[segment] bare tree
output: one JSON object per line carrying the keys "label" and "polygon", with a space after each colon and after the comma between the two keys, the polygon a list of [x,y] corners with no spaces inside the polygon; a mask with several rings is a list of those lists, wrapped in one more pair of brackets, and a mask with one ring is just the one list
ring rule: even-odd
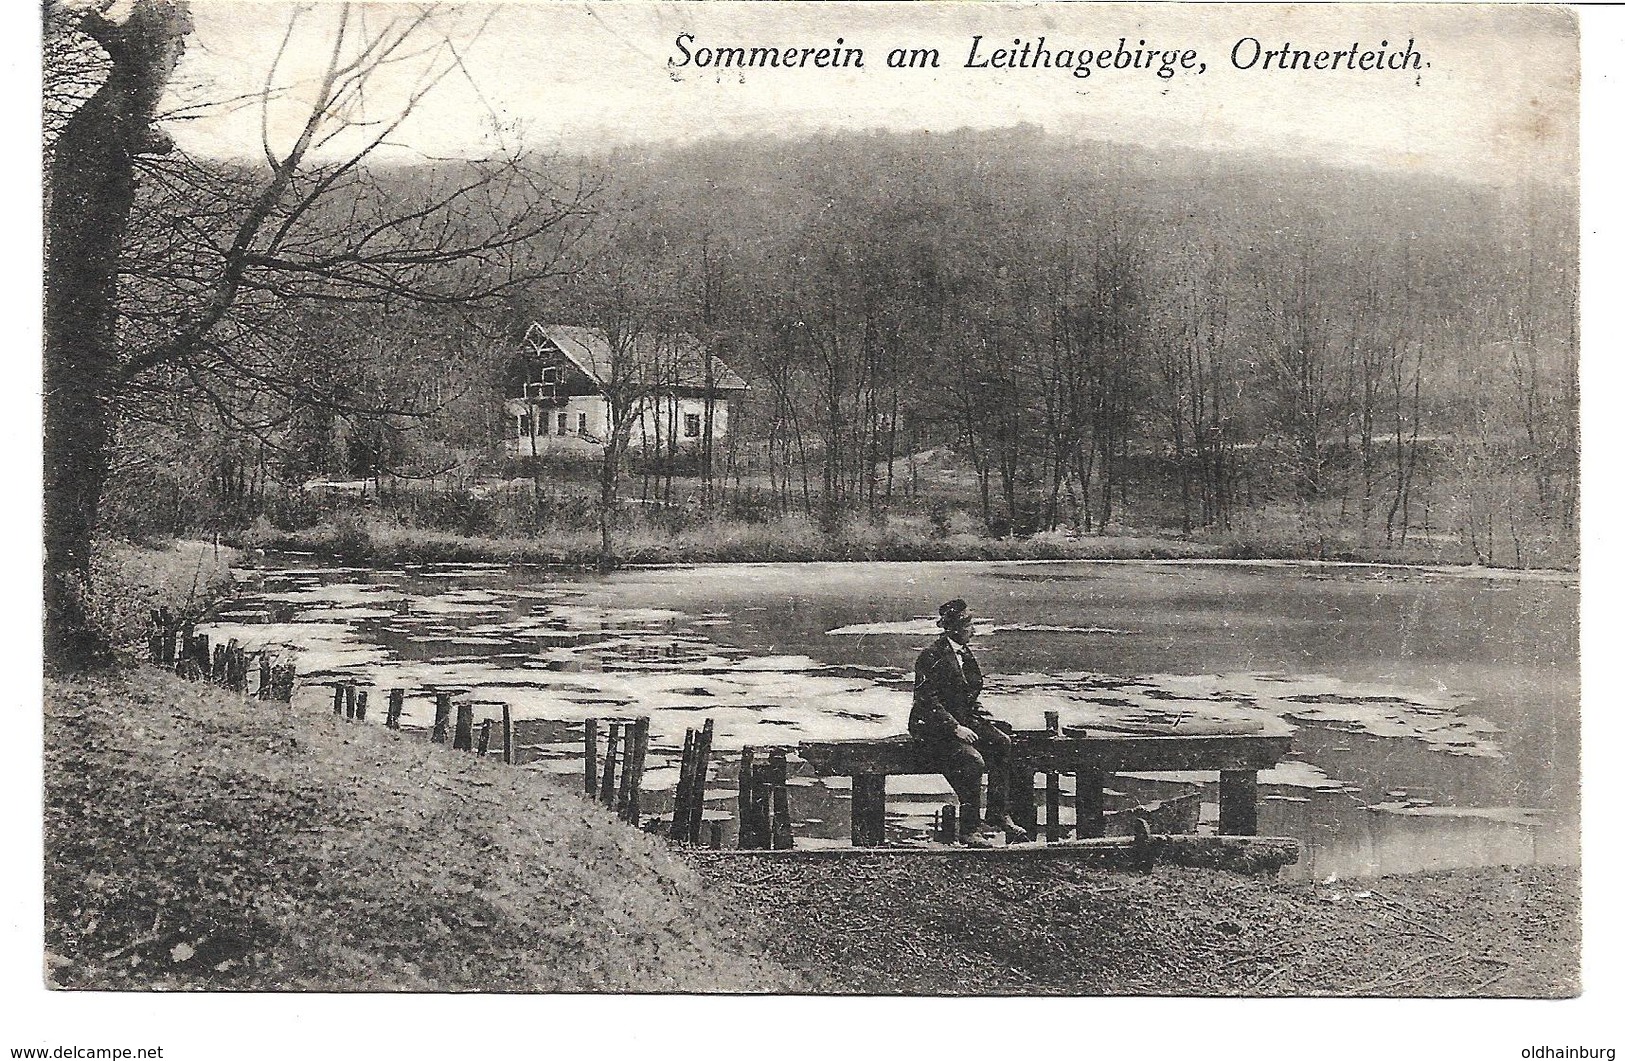
{"label": "bare tree", "polygon": [[[61,123],[48,170],[45,379],[46,651],[53,665],[73,669],[105,656],[86,614],[90,552],[120,402],[145,386],[191,386],[210,393],[245,382],[287,389],[303,387],[253,335],[293,304],[411,303],[463,307],[555,272],[583,217],[583,186],[561,193],[542,180],[521,153],[500,149],[489,159],[447,161],[402,181],[381,158],[421,101],[447,77],[464,70],[461,49],[483,26],[458,39],[442,33],[433,7],[391,9],[386,18],[346,6],[299,9],[291,17],[256,102],[261,116],[261,167],[171,156],[172,143],[157,126],[160,102],[193,28],[185,0],[100,0],[77,24],[85,45],[61,50],[70,57],[94,46],[106,55],[104,81]],[[290,95],[285,68],[294,55],[311,55],[310,35],[318,38],[322,60],[313,82]],[[290,143],[274,144],[269,113],[295,104],[302,110]]]}

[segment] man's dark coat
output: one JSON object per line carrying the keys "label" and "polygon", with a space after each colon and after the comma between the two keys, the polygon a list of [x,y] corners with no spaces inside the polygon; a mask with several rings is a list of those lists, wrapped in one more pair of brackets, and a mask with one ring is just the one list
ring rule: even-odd
{"label": "man's dark coat", "polygon": [[983,675],[968,647],[963,649],[963,665],[957,660],[949,638],[944,634],[921,652],[916,661],[913,700],[908,728],[911,735],[924,740],[954,739],[956,726],[989,721],[977,702],[983,686]]}

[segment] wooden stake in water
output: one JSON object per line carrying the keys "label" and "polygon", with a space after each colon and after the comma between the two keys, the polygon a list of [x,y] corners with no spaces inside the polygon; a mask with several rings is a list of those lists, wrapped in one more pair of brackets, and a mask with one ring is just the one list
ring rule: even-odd
{"label": "wooden stake in water", "polygon": [[297,676],[297,668],[295,664],[290,663],[275,668],[273,674],[273,696],[278,702],[291,703],[293,691]]}
{"label": "wooden stake in water", "polygon": [[354,683],[350,683],[346,686],[345,693],[345,698],[344,717],[347,719],[353,719],[355,715],[356,697],[357,689]]}
{"label": "wooden stake in water", "polygon": [[761,846],[751,813],[752,803],[754,767],[754,748],[747,746],[741,750],[738,772],[738,795],[736,807],[736,818],[738,825],[736,842],[739,849],[756,849]]}
{"label": "wooden stake in water", "polygon": [[435,715],[431,737],[432,743],[446,743],[451,716],[451,697],[449,693],[438,693],[436,697]]}
{"label": "wooden stake in water", "polygon": [[621,770],[618,787],[614,797],[613,806],[620,820],[625,821],[630,797],[634,766],[636,721],[626,725]]}
{"label": "wooden stake in water", "polygon": [[758,764],[753,774],[750,813],[752,827],[758,840],[758,847],[771,850],[774,846],[772,824],[772,790],[771,763]]}
{"label": "wooden stake in water", "polygon": [[399,730],[401,717],[404,705],[404,690],[399,688],[389,690],[388,705],[386,711],[386,728]]}
{"label": "wooden stake in water", "polygon": [[510,765],[517,765],[517,749],[514,744],[514,726],[511,711],[511,705],[503,703],[502,711],[503,763]]}
{"label": "wooden stake in water", "polygon": [[473,751],[473,739],[472,735],[473,721],[473,703],[467,700],[456,703],[456,723],[452,750]]}
{"label": "wooden stake in water", "polygon": [[639,824],[641,813],[641,786],[645,768],[650,732],[650,717],[641,716],[634,721],[629,762],[625,769],[630,776],[629,795],[623,811],[623,820],[634,825]]}
{"label": "wooden stake in water", "polygon": [[488,755],[492,725],[492,720],[486,719],[481,721],[479,736],[477,754],[482,757]]}
{"label": "wooden stake in water", "polygon": [[774,850],[794,848],[794,843],[789,809],[787,779],[788,775],[787,754],[783,749],[776,749],[770,754],[769,763],[772,786],[772,824],[773,846]]}
{"label": "wooden stake in water", "polygon": [[608,730],[600,790],[597,800],[607,806],[613,806],[618,749],[621,727],[620,722],[610,722]]}
{"label": "wooden stake in water", "polygon": [[696,741],[696,734],[694,728],[688,728],[685,732],[685,739],[680,762],[678,779],[674,797],[674,804],[672,824],[668,836],[675,841],[686,840],[688,835],[688,795],[691,784],[694,745]]}
{"label": "wooden stake in water", "polygon": [[345,693],[343,684],[335,684],[333,687],[333,713],[335,717],[342,717],[344,712],[345,700]]}
{"label": "wooden stake in water", "polygon": [[[1060,775],[1056,772],[1047,772],[1045,779],[1045,812],[1046,816],[1045,829],[1045,840],[1049,843],[1058,842],[1062,837],[1060,818],[1061,795],[1060,788]],[[1061,734],[1059,711],[1046,711],[1045,715],[1047,731],[1052,738],[1058,738]]]}
{"label": "wooden stake in water", "polygon": [[364,690],[357,692],[355,719],[358,722],[364,722],[366,718],[368,699],[368,692]]}
{"label": "wooden stake in water", "polygon": [[597,718],[587,718],[584,723],[584,761],[585,765],[584,794],[589,798],[596,797],[598,780],[597,771]]}
{"label": "wooden stake in water", "polygon": [[273,696],[273,668],[271,658],[268,652],[262,651],[259,656],[258,663],[258,675],[257,696],[259,700],[270,700]]}
{"label": "wooden stake in water", "polygon": [[709,767],[709,757],[714,734],[714,720],[707,718],[696,740],[694,754],[695,761],[690,792],[690,813],[688,838],[690,843],[697,845],[701,842],[702,827]]}

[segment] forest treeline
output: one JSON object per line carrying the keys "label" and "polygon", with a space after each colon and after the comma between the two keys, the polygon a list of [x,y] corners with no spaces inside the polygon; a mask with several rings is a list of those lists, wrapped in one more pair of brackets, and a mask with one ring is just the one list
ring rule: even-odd
{"label": "forest treeline", "polygon": [[[572,493],[572,469],[502,466],[502,381],[530,320],[597,326],[616,336],[694,336],[751,384],[729,432],[698,461],[619,453],[608,474],[690,519],[809,517],[831,531],[850,519],[908,519],[995,536],[1126,531],[1262,538],[1325,555],[1347,548],[1417,548],[1450,559],[1509,564],[1572,563],[1577,512],[1576,204],[1571,187],[1508,187],[1234,155],[1144,150],[1020,127],[1005,130],[727,138],[686,146],[552,157],[533,181],[546,195],[486,200],[456,216],[487,244],[509,231],[546,244],[549,268],[510,288],[479,254],[455,264],[468,298],[393,300],[303,270],[304,291],[269,290],[218,337],[212,369],[164,372],[127,398],[104,520],[136,531],[311,521],[321,515],[299,486],[314,477],[372,478],[413,517],[468,528],[482,485],[504,475],[531,483],[531,504],[486,514],[504,530],[532,533],[619,502],[621,491]],[[449,164],[374,173],[366,195],[323,201],[335,231],[362,223],[378,204],[436,200],[466,175]],[[195,186],[176,178],[143,184],[147,241],[159,244]],[[124,281],[134,321],[144,303],[186,296],[170,271]],[[442,222],[435,232],[389,231],[389,240],[450,240]]]}

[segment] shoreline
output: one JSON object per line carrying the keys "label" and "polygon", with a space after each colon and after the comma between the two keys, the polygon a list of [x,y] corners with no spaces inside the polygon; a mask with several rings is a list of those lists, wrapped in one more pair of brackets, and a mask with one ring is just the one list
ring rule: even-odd
{"label": "shoreline", "polygon": [[[928,539],[883,535],[851,538],[827,534],[791,538],[686,532],[657,538],[645,533],[617,548],[614,569],[657,569],[683,565],[875,562],[978,562],[1045,563],[1061,561],[1199,563],[1251,565],[1349,566],[1496,577],[1496,573],[1558,579],[1578,577],[1578,567],[1520,567],[1450,562],[1425,549],[1339,547],[1315,556],[1305,547],[1262,542],[1208,541],[1145,535],[1036,536],[1029,539],[996,539],[965,535]],[[231,532],[222,539],[243,549],[306,554],[354,563],[503,563],[579,571],[600,569],[598,543],[574,532],[538,537],[484,537],[371,523],[317,526],[295,531],[252,529]]]}

